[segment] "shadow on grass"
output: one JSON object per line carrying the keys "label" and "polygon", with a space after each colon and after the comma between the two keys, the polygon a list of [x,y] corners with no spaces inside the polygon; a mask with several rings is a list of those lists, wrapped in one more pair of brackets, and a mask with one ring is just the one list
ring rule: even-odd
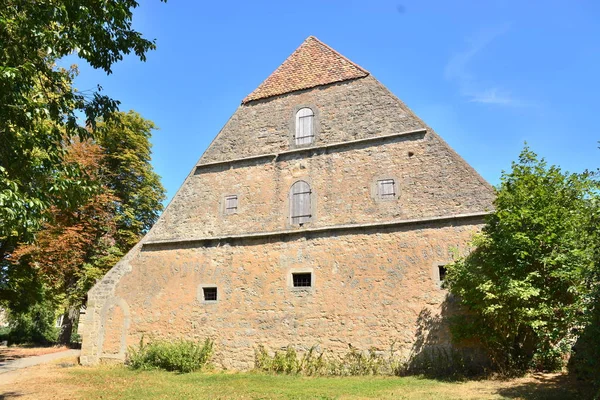
{"label": "shadow on grass", "polygon": [[[416,339],[412,349],[407,370],[408,375],[418,375],[425,378],[445,382],[476,381],[494,379],[493,369],[489,360],[483,351],[477,347],[455,346],[450,341],[451,336],[449,326],[451,318],[461,312],[458,301],[449,294],[437,312],[427,307],[422,309],[417,320],[417,326]],[[578,380],[571,374],[560,374],[534,374],[527,378],[510,379],[509,384],[496,390],[497,394],[509,399],[546,400],[566,400],[570,399],[585,400],[591,399],[600,400],[600,392],[589,382]]]}
{"label": "shadow on grass", "polygon": [[577,380],[570,376],[565,374],[557,374],[549,375],[535,374],[530,381],[520,383],[516,383],[506,388],[502,388],[497,391],[497,394],[510,399],[543,400],[556,400],[579,399],[579,400],[594,399],[595,390],[592,385],[587,384]]}

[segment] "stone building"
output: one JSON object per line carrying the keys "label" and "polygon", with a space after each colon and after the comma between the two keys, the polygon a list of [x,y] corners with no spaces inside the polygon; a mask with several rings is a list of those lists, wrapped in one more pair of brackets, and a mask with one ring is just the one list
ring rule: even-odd
{"label": "stone building", "polygon": [[[216,346],[215,363],[227,368],[246,369],[253,367],[255,347],[262,344],[273,350],[291,345],[300,350],[316,345],[333,352],[346,353],[350,344],[357,349],[388,349],[392,340],[403,355],[408,356],[425,334],[420,320],[425,315],[431,320],[440,315],[447,294],[439,285],[445,268],[455,252],[465,252],[473,232],[479,229],[494,197],[493,188],[412,111],[364,69],[311,36],[253,92],[247,96],[210,145],[150,232],[89,292],[83,335],[82,364],[92,364],[104,359],[124,360],[127,346],[136,345],[141,337],[202,339],[213,338]],[[449,338],[441,333],[434,338],[442,346]]]}

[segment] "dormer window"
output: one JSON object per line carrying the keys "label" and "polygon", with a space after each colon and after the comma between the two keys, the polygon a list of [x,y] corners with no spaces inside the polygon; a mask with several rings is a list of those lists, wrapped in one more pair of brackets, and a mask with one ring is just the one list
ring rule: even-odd
{"label": "dormer window", "polygon": [[313,143],[314,139],[314,113],[312,109],[308,108],[301,108],[296,114],[296,129],[294,139],[294,143],[299,146],[303,145],[307,145]]}

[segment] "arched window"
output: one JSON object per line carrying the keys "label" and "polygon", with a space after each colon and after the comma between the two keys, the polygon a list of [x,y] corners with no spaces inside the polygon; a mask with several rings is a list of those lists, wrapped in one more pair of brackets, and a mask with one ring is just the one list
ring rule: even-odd
{"label": "arched window", "polygon": [[296,122],[295,145],[302,145],[311,144],[314,140],[314,112],[309,108],[302,108],[297,112],[296,117]]}
{"label": "arched window", "polygon": [[290,209],[291,223],[295,225],[302,225],[307,222],[311,221],[312,217],[311,198],[311,194],[312,192],[309,184],[304,181],[297,181],[292,186],[290,192]]}

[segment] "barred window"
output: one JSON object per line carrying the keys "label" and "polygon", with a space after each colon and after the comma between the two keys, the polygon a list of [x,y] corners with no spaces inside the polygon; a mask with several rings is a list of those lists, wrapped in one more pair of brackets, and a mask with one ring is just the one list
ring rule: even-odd
{"label": "barred window", "polygon": [[217,301],[217,287],[204,287],[203,290],[204,297],[204,301]]}
{"label": "barred window", "polygon": [[311,287],[312,285],[312,275],[309,271],[308,273],[293,273],[292,276],[293,283],[293,287]]}

